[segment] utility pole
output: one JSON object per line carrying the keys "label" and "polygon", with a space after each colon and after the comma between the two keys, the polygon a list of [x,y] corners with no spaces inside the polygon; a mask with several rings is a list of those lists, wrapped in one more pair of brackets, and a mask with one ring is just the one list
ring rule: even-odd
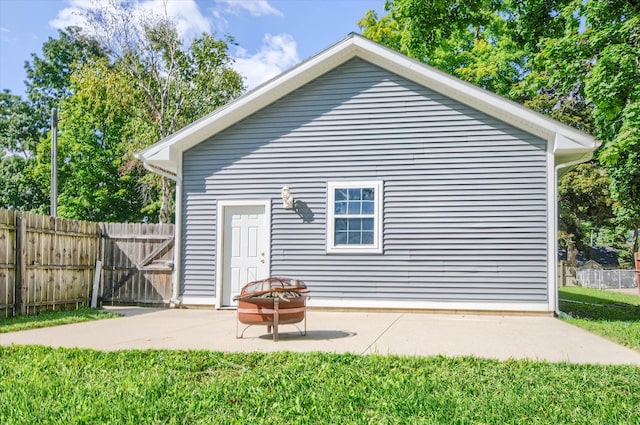
{"label": "utility pole", "polygon": [[51,130],[52,134],[51,155],[51,200],[50,213],[53,218],[57,217],[57,126],[58,120],[56,108],[52,108],[51,115]]}

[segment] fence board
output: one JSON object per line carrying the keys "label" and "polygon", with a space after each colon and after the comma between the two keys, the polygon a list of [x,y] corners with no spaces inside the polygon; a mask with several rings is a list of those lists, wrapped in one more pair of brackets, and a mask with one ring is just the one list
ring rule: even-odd
{"label": "fence board", "polygon": [[15,252],[16,242],[15,237],[16,233],[15,220],[15,211],[0,209],[0,317],[9,317],[15,315],[15,299],[16,257]]}
{"label": "fence board", "polygon": [[[9,317],[19,313],[32,314],[45,309],[54,309],[71,304],[86,304],[90,301],[96,261],[101,258],[103,265],[99,287],[103,302],[122,303],[168,304],[171,295],[173,248],[173,224],[121,223],[97,223],[56,218],[23,212],[0,209],[0,317]],[[24,238],[22,247],[18,247],[21,232]],[[23,226],[20,232],[19,221]]]}
{"label": "fence board", "polygon": [[25,261],[27,266],[26,288],[25,306],[28,313],[35,313],[45,308],[56,308],[64,305],[86,303],[90,296],[90,284],[91,276],[98,254],[97,246],[99,237],[97,223],[63,219],[28,213],[20,213],[25,223],[27,235]]}
{"label": "fence board", "polygon": [[[134,303],[164,304],[168,303],[171,297],[172,275],[172,269],[169,265],[173,260],[173,238],[174,226],[170,224],[120,223],[100,223],[103,247],[102,255],[103,267],[102,272],[104,285],[102,289],[102,297],[104,302],[115,303]],[[111,282],[110,288],[106,282]]]}

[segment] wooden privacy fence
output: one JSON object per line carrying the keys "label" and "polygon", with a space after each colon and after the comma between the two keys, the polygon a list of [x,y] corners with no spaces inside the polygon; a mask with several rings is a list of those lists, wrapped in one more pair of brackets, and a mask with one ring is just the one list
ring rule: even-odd
{"label": "wooden privacy fence", "polygon": [[70,305],[88,304],[91,298],[94,279],[98,284],[97,297],[101,302],[114,304],[123,303],[167,304],[171,297],[171,286],[173,250],[173,224],[113,223],[98,223],[54,218],[42,215],[0,209],[0,317],[8,317],[17,314],[32,314],[42,310],[53,309]]}
{"label": "wooden privacy fence", "polygon": [[52,218],[47,216],[4,210],[0,210],[0,314],[8,316],[33,313],[43,310],[71,304],[79,305],[88,299],[98,251],[99,237],[97,223]]}

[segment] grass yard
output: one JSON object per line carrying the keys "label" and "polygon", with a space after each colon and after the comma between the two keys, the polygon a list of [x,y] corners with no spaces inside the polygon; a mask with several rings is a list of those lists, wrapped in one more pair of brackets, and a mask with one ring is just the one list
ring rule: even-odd
{"label": "grass yard", "polygon": [[578,326],[636,350],[640,351],[640,297],[632,295],[608,291],[578,287],[564,287],[559,289],[560,311],[566,314],[561,317],[567,322]]}
{"label": "grass yard", "polygon": [[13,346],[0,348],[0,424],[88,424],[101,423],[124,424],[297,424],[320,423],[343,424],[466,424],[640,424],[640,368],[631,366],[603,366],[525,361],[499,361],[470,358],[375,356],[317,353],[229,353],[197,351],[136,351],[102,352],[87,350]]}
{"label": "grass yard", "polygon": [[85,307],[75,310],[47,311],[31,316],[17,316],[9,318],[0,318],[0,334],[4,333],[66,324],[83,322],[102,319],[118,317],[118,315],[110,312],[92,309]]}

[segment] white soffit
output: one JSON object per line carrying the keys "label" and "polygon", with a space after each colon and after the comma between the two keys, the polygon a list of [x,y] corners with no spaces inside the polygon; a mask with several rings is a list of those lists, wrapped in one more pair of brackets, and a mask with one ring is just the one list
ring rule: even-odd
{"label": "white soffit", "polygon": [[356,34],[352,34],[333,46],[251,91],[232,102],[216,110],[137,154],[136,157],[153,166],[158,166],[176,174],[178,154],[211,137],[351,59],[357,57],[440,93],[546,140],[554,142],[554,151],[559,159],[569,157],[582,157],[599,145],[593,137],[504,98],[470,84],[385,47]]}

